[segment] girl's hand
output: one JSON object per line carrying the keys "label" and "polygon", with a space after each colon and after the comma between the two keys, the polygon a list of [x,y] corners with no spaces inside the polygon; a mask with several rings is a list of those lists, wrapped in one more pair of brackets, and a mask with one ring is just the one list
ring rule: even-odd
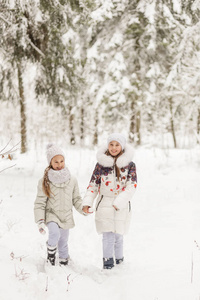
{"label": "girl's hand", "polygon": [[83,206],[82,210],[84,211],[82,212],[89,214],[89,213],[93,213],[93,209],[89,206]]}

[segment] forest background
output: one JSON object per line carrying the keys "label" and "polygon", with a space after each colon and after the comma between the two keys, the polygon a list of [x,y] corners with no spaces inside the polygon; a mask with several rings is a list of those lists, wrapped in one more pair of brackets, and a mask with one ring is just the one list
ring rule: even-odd
{"label": "forest background", "polygon": [[[199,203],[200,130],[200,0],[194,0],[13,0],[0,0],[0,181],[2,189],[0,200],[0,256],[1,273],[0,282],[1,298],[7,300],[74,299],[177,300],[200,299],[200,234]],[[132,203],[133,216],[129,234],[125,243],[125,264],[106,276],[102,271],[101,236],[97,235],[94,224],[94,214],[86,218],[74,211],[76,226],[70,234],[70,255],[72,262],[64,272],[58,268],[52,274],[45,271],[47,237],[39,234],[33,215],[33,205],[37,191],[37,184],[47,166],[45,151],[47,142],[60,142],[66,153],[66,163],[72,173],[78,179],[81,196],[84,195],[96,161],[95,152],[103,140],[113,131],[121,131],[135,148],[134,159],[137,167],[138,187]],[[86,285],[90,289],[84,293]]]}
{"label": "forest background", "polygon": [[62,137],[69,143],[84,146],[98,145],[102,138],[113,130],[123,132],[133,145],[156,146],[167,148],[194,148],[200,140],[200,2],[188,0],[67,0],[1,0],[0,8],[0,105],[1,117],[0,140],[1,144],[7,142],[8,138],[21,143],[21,153],[27,152],[30,147],[40,148],[48,140],[58,141]]}

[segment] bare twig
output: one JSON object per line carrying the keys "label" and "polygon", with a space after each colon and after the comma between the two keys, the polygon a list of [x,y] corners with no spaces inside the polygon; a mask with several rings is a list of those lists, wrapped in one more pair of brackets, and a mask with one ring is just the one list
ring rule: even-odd
{"label": "bare twig", "polygon": [[4,151],[6,152],[3,152],[7,147],[11,141],[12,140],[10,140],[3,149],[0,150],[0,156],[2,156],[2,157],[11,153],[15,152],[15,151],[19,149],[17,148],[16,148],[21,142],[21,141],[16,144],[10,148],[11,149]]}
{"label": "bare twig", "polygon": [[[1,149],[0,150],[0,156],[1,158],[5,158],[6,155],[8,159],[12,160],[12,156],[10,154],[18,150],[18,148],[16,148],[21,142],[21,141],[14,145],[15,146],[9,147],[11,148],[7,150],[7,148],[11,141],[11,138],[8,143]],[[1,173],[6,170],[15,166],[16,164],[13,165],[8,167],[7,167],[1,170],[0,169],[0,173]]]}
{"label": "bare twig", "polygon": [[10,139],[10,140],[6,145],[4,148],[0,150],[0,153],[5,150],[3,149],[6,149],[6,148],[11,141],[13,139]]}
{"label": "bare twig", "polygon": [[15,164],[9,167],[5,168],[2,170],[0,172],[1,173],[6,170],[15,166],[17,164]]}
{"label": "bare twig", "polygon": [[25,269],[20,269],[20,267],[18,272],[15,265],[15,275],[19,280],[23,280],[27,279],[30,275],[30,273],[27,273],[23,270]]}
{"label": "bare twig", "polygon": [[67,274],[63,268],[62,267],[63,272],[67,275],[67,291],[66,289],[67,293],[69,291],[69,287],[70,285],[77,276],[81,275],[81,273],[76,274],[73,278],[69,277],[72,275],[71,274]]}
{"label": "bare twig", "polygon": [[19,224],[19,220],[8,220],[6,223],[8,230],[9,232],[18,222]]}
{"label": "bare twig", "polygon": [[11,251],[10,256],[13,261],[15,259],[20,261],[21,263],[22,259],[23,259],[27,257],[27,256],[22,255],[22,256],[15,257],[15,255],[13,251],[12,253]]}
{"label": "bare twig", "polygon": [[200,247],[195,239],[194,242],[196,245],[196,246],[200,252]]}

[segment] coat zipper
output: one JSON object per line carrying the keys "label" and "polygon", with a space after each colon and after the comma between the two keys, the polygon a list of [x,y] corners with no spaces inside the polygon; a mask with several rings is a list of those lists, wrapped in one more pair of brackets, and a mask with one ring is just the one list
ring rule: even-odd
{"label": "coat zipper", "polygon": [[115,166],[116,162],[113,167],[114,175],[114,195],[116,196],[117,191],[116,186],[117,182],[116,184],[116,171]]}
{"label": "coat zipper", "polygon": [[97,211],[100,204],[103,198],[103,195],[102,195],[97,205],[96,210]]}

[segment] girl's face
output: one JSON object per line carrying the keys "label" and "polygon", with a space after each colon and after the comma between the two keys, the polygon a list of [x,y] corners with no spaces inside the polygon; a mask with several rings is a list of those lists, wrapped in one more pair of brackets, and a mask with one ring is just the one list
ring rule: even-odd
{"label": "girl's face", "polygon": [[111,141],[108,146],[108,150],[109,152],[112,156],[116,156],[121,152],[122,148],[119,142],[115,141]]}
{"label": "girl's face", "polygon": [[63,156],[61,155],[57,155],[53,157],[51,161],[51,165],[54,170],[60,170],[64,168],[65,166],[65,161]]}

